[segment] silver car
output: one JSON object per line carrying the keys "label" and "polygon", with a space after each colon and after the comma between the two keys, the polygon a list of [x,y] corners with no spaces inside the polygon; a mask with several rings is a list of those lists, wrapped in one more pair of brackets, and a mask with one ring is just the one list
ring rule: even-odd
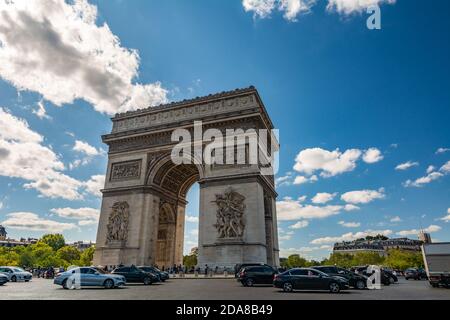
{"label": "silver car", "polygon": [[105,273],[103,270],[92,267],[78,267],[69,270],[65,272],[59,273],[55,276],[54,280],[54,284],[61,285],[65,289],[72,289],[90,286],[100,286],[109,289],[123,286],[126,284],[126,280],[124,276]]}
{"label": "silver car", "polygon": [[32,279],[32,275],[31,273],[26,271],[21,268],[18,267],[2,266],[0,268],[0,274],[3,274],[7,276],[9,281],[14,282],[19,281],[23,281],[27,282],[31,280]]}

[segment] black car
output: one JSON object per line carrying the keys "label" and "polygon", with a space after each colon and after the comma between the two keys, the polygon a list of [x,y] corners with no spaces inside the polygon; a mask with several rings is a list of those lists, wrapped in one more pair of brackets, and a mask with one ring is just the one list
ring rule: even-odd
{"label": "black car", "polygon": [[348,280],[342,277],[334,277],[315,269],[307,268],[295,268],[274,276],[273,285],[278,288],[282,288],[286,292],[291,292],[294,290],[327,290],[333,293],[338,293],[342,290],[348,289],[349,285]]}
{"label": "black car", "polygon": [[422,269],[414,268],[409,268],[405,270],[405,279],[407,280],[412,279],[416,280],[427,279],[426,271]]}
{"label": "black car", "polygon": [[[380,272],[381,279],[381,283],[387,286],[391,284],[394,280],[395,281],[390,274],[385,271],[381,269]],[[372,275],[368,273],[368,266],[359,266],[357,267],[352,267],[350,270],[358,274],[359,275],[363,275],[367,277],[369,277]]]}
{"label": "black car", "polygon": [[347,270],[346,269],[334,266],[315,266],[310,268],[317,270],[318,270],[327,274],[331,276],[337,276],[345,278],[348,280],[350,286],[357,289],[365,289],[367,286],[367,277],[363,275],[357,274],[351,271]]}
{"label": "black car", "polygon": [[117,268],[111,272],[113,273],[111,274],[116,274],[124,276],[126,278],[126,282],[135,283],[142,283],[146,285],[150,285],[151,284],[159,281],[159,279],[157,275],[153,273],[141,270],[135,266],[125,266]]}
{"label": "black car", "polygon": [[242,283],[242,285],[249,287],[253,286],[255,284],[273,284],[274,275],[278,272],[270,266],[266,265],[259,265],[257,266],[251,266],[245,267],[240,269],[238,276],[238,281]]}
{"label": "black car", "polygon": [[159,277],[159,280],[163,282],[169,279],[169,273],[162,271],[155,267],[151,266],[138,266],[139,269],[145,272],[149,272],[155,274]]}
{"label": "black car", "polygon": [[242,269],[246,267],[255,266],[263,266],[272,267],[266,264],[262,263],[245,263],[243,264],[236,264],[234,268],[235,276],[237,278],[241,269]]}
{"label": "black car", "polygon": [[0,274],[0,286],[4,284],[9,281],[8,277],[6,275]]}

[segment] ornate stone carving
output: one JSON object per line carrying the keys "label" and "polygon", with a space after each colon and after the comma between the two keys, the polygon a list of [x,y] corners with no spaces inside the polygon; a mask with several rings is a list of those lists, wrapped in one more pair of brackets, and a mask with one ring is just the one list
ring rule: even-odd
{"label": "ornate stone carving", "polygon": [[129,204],[125,201],[120,202],[116,202],[112,207],[111,214],[110,214],[107,226],[107,243],[116,242],[121,242],[126,241],[128,236],[129,212]]}
{"label": "ornate stone carving", "polygon": [[117,163],[113,163],[111,169],[111,176],[110,180],[112,181],[116,180],[137,179],[140,177],[141,165],[141,160],[133,160],[135,161],[130,161]]}
{"label": "ornate stone carving", "polygon": [[246,206],[244,202],[245,201],[245,197],[229,188],[224,194],[216,194],[216,200],[214,201],[217,205],[218,209],[216,214],[217,218],[217,223],[214,225],[218,232],[218,239],[235,238],[241,238],[243,235],[245,227],[244,217],[244,213]]}

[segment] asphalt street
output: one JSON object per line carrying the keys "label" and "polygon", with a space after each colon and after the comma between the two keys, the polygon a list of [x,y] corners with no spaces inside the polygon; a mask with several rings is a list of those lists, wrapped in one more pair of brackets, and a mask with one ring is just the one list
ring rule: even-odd
{"label": "asphalt street", "polygon": [[170,279],[164,283],[147,286],[139,284],[130,284],[125,287],[116,289],[92,288],[85,288],[77,290],[64,290],[59,285],[54,285],[52,280],[34,278],[31,282],[8,283],[0,287],[0,299],[6,300],[29,299],[35,300],[62,299],[91,300],[99,299],[136,300],[156,300],[160,299],[169,300],[281,300],[394,300],[444,299],[450,300],[450,289],[440,288],[432,288],[426,280],[419,281],[399,279],[399,283],[385,287],[380,290],[348,290],[338,294],[331,294],[327,292],[313,291],[299,291],[291,293],[285,293],[278,289],[270,286],[257,286],[249,288],[244,287],[233,278],[227,279]]}

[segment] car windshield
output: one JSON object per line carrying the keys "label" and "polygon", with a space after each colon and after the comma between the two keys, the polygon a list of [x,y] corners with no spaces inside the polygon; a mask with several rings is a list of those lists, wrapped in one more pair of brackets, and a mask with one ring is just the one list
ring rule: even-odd
{"label": "car windshield", "polygon": [[23,272],[25,271],[21,268],[12,268],[14,272]]}

